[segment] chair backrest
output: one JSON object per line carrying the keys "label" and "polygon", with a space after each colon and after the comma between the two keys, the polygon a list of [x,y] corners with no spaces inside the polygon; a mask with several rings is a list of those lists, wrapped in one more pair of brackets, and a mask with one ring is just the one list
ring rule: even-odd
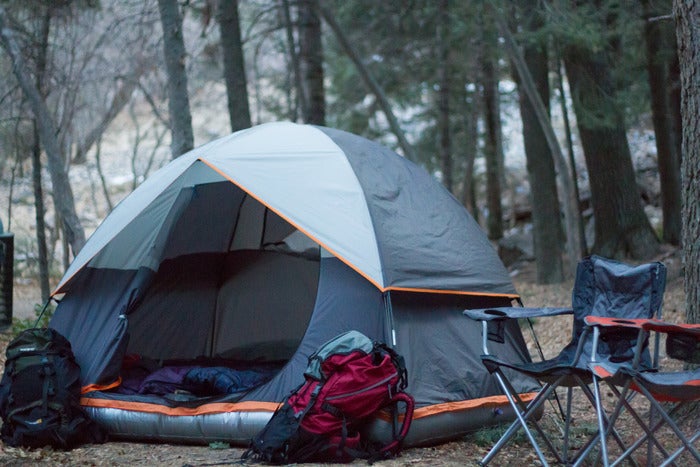
{"label": "chair backrest", "polygon": [[[592,334],[588,334],[584,343],[579,342],[585,326],[584,319],[587,315],[621,318],[660,318],[666,279],[666,266],[659,262],[653,262],[635,266],[628,265],[621,262],[593,255],[579,261],[572,297],[572,304],[574,315],[572,341],[563,352],[564,356],[572,357],[580,343],[582,352],[579,361],[580,365],[590,360]],[[599,345],[597,354],[599,358],[609,359],[611,354],[633,356],[635,335],[614,344],[619,347],[611,349],[605,342]],[[644,363],[649,366],[649,359],[647,350]]]}

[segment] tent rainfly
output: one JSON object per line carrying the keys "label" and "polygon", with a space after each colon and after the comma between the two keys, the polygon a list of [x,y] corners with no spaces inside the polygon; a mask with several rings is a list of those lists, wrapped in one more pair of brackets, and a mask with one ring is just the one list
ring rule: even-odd
{"label": "tent rainfly", "polygon": [[[221,441],[243,445],[265,425],[280,402],[302,382],[308,356],[326,341],[351,328],[390,345],[405,357],[409,376],[408,391],[415,397],[417,410],[406,444],[425,445],[459,437],[466,432],[513,417],[506,400],[480,362],[480,327],[461,316],[464,308],[510,305],[518,297],[507,272],[485,235],[459,202],[422,169],[387,148],[356,135],[330,128],[281,122],[261,125],[220,138],[181,156],[152,175],[109,214],[71,264],[52,295],[60,301],[49,325],[69,338],[82,372],[83,407],[116,438],[198,443]],[[508,328],[498,353],[524,361],[530,358],[517,325]],[[379,439],[391,432],[391,421],[378,419],[370,429]],[[528,395],[535,388],[530,380],[516,380],[517,390]]]}

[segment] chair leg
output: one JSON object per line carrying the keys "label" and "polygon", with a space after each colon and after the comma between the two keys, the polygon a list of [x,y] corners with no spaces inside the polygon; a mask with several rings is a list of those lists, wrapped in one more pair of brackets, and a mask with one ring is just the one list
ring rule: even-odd
{"label": "chair leg", "polygon": [[[644,387],[640,383],[639,388],[644,395],[646,396],[654,410],[658,412],[661,417],[676,435],[685,447],[694,457],[700,464],[700,452],[697,451],[693,445],[686,437],[671,417],[656,400],[650,392]],[[675,411],[679,406],[674,407]],[[665,454],[666,458],[670,456]]]}
{"label": "chair leg", "polygon": [[567,390],[566,413],[564,429],[563,445],[562,450],[565,461],[568,462],[569,458],[569,439],[571,423],[572,402],[573,392],[573,387],[569,386]]}
{"label": "chair leg", "polygon": [[[662,420],[657,421],[653,428],[646,425],[639,415],[632,411],[628,404],[628,410],[633,417],[644,431],[645,434],[629,446],[611,466],[614,467],[618,465],[626,459],[643,444],[646,442],[653,443],[665,459],[670,456],[663,446],[660,443],[652,434],[663,425],[664,421]],[[647,451],[647,464],[651,464],[651,455]]]}
{"label": "chair leg", "polygon": [[[686,450],[686,446],[682,446],[669,456],[659,467],[664,467],[674,462],[677,457],[684,451]],[[700,431],[696,432],[688,441],[691,445],[700,438]]]}
{"label": "chair leg", "polygon": [[[608,457],[606,441],[608,428],[604,426],[603,418],[603,410],[598,378],[594,374],[593,381],[594,392],[596,403],[596,410],[597,414],[600,443],[601,458],[605,467],[609,467],[609,457]],[[608,425],[611,426],[612,420]]]}
{"label": "chair leg", "polygon": [[[504,434],[481,461],[480,465],[487,465],[493,458],[512,437],[517,432],[518,428],[522,428],[536,452],[538,457],[544,466],[549,466],[542,451],[527,424],[528,419],[546,399],[553,389],[553,385],[545,385],[537,396],[530,403],[526,405],[517,397],[517,393],[502,373],[498,369],[494,374],[505,395],[514,411],[517,418],[510,426]],[[558,462],[562,462],[555,449],[551,444],[537,422],[533,421],[535,427],[545,441],[549,448],[553,450]],[[512,394],[516,394],[517,399]]]}
{"label": "chair leg", "polygon": [[[607,436],[611,435],[620,448],[624,451],[626,447],[625,443],[603,410],[600,414],[603,419],[603,426],[607,427],[603,432],[599,431],[596,435],[592,436],[581,449],[574,459],[574,465],[581,465],[583,461],[587,456],[601,437],[601,433]],[[584,381],[577,377],[578,384],[586,396],[593,407],[597,407],[597,403],[594,395]],[[631,462],[636,466],[638,464],[632,458]]]}
{"label": "chair leg", "polygon": [[[621,413],[623,407],[627,406],[629,411],[636,417],[636,413],[631,408],[627,399],[627,394],[629,390],[630,382],[626,383],[621,392],[618,392],[615,386],[608,384],[609,388],[616,396],[617,402],[611,414],[607,419],[607,427],[605,421],[606,416],[602,406],[602,398],[600,398],[600,387],[599,389],[600,380],[594,375],[594,382],[596,391],[597,403],[597,411],[598,415],[599,431],[601,438],[601,453],[605,447],[605,455],[607,459],[606,465],[609,465],[609,457],[607,453],[607,437],[614,429],[615,422]],[[634,449],[625,448],[624,444],[618,443],[618,444],[624,452],[630,452]],[[617,465],[624,457],[617,459],[612,465]],[[629,459],[633,464],[638,465],[634,459]]]}
{"label": "chair leg", "polygon": [[[655,445],[664,458],[672,457],[663,446],[656,438],[654,434],[665,422],[662,416],[656,423],[647,425],[638,413],[634,409],[627,398],[623,397],[633,381],[631,380],[625,384],[622,392],[618,392],[614,385],[609,385],[610,389],[619,400],[611,417],[611,424],[617,418],[623,407],[627,408],[629,413],[643,430],[645,434],[629,446],[611,466],[615,466],[619,464],[627,458],[640,446],[646,442]],[[650,465],[652,457],[651,446],[647,451],[647,464]],[[668,412],[669,418],[679,407],[678,405]],[[650,401],[650,413],[657,410]],[[685,450],[683,447],[680,451]]]}
{"label": "chair leg", "polygon": [[[647,465],[651,465],[653,456],[653,441],[654,437],[653,437],[648,434],[644,436],[648,438],[647,445]],[[649,427],[654,427],[655,425],[654,421],[655,417],[654,413],[655,411],[654,407],[650,403],[649,414]],[[670,456],[664,455],[668,458]],[[658,339],[658,332],[657,337]]]}

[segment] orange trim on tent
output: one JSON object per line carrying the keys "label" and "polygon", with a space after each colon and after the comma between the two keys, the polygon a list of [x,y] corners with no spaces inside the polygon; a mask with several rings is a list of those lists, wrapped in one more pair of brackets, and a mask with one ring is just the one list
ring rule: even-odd
{"label": "orange trim on tent", "polygon": [[380,290],[384,291],[383,287],[380,285],[368,275],[340,256],[332,249],[292,221],[287,217],[283,215],[277,210],[268,204],[259,197],[244,187],[239,183],[235,181],[229,176],[205,159],[199,158],[199,160],[226,179],[244,191],[250,196],[262,204],[290,224],[327,250],[350,267]]}
{"label": "orange trim on tent", "polygon": [[[439,415],[443,413],[447,413],[458,412],[483,408],[499,407],[509,404],[508,399],[503,395],[492,396],[470,400],[441,403],[415,409],[413,419],[416,420],[421,418]],[[537,393],[524,393],[519,396],[527,404],[536,397]],[[380,418],[385,421],[391,421],[390,414],[384,411],[380,413]]]}
{"label": "orange trim on tent", "polygon": [[390,286],[381,290],[384,291],[414,292],[425,293],[443,294],[462,295],[484,296],[495,297],[504,297],[512,299],[516,299],[520,297],[519,294],[513,293],[498,293],[484,292],[462,291],[453,290],[433,289],[412,288]]}
{"label": "orange trim on tent", "polygon": [[[193,408],[179,407],[172,407],[151,403],[83,397],[80,402],[82,406],[101,408],[110,408],[175,416],[191,416],[232,412],[274,412],[280,407],[282,403],[251,401],[228,403],[212,403]],[[482,408],[496,407],[507,405],[509,400],[504,396],[500,395],[464,401],[442,403],[416,409],[414,413],[414,420],[444,413],[457,412]],[[519,395],[526,404],[536,397],[536,393],[527,393]],[[389,414],[381,413],[380,418],[389,421]]]}
{"label": "orange trim on tent", "polygon": [[[259,197],[244,187],[207,160],[202,158],[197,158],[203,163],[220,175],[244,191],[250,196],[262,204],[324,248],[376,287],[380,292],[395,291],[445,294],[458,295],[502,297],[516,299],[521,296],[517,294],[499,293],[480,292],[453,290],[412,288],[402,287],[383,287],[368,275],[340,255],[333,249],[302,228],[265,202]],[[51,293],[51,297],[65,292],[62,285],[60,289],[56,289]],[[73,275],[64,282],[63,285],[68,284],[70,280],[80,271],[76,271]]]}
{"label": "orange trim on tent", "polygon": [[519,298],[519,294],[510,294],[479,292],[431,289],[393,287],[383,287],[368,275],[340,255],[333,249],[324,243],[320,241],[313,235],[295,223],[268,204],[259,197],[244,187],[207,160],[199,158],[200,161],[244,191],[250,196],[259,202],[328,251],[372,284],[382,292],[393,290],[398,291],[464,295],[487,296],[515,298]]}
{"label": "orange trim on tent", "polygon": [[[415,410],[414,415],[414,419],[418,419],[424,417],[436,415],[447,412],[455,412],[480,408],[498,407],[509,404],[507,397],[503,395],[496,395],[477,399],[454,402],[450,402],[428,406]],[[536,397],[538,393],[525,393],[520,395],[523,402],[528,403]]]}
{"label": "orange trim on tent", "polygon": [[141,412],[162,414],[172,416],[191,416],[232,412],[252,412],[256,411],[265,412],[274,412],[282,404],[270,402],[262,402],[250,401],[231,403],[211,403],[192,408],[182,407],[172,407],[151,403],[104,399],[99,399],[87,397],[83,397],[80,401],[81,405],[86,407],[109,408]]}

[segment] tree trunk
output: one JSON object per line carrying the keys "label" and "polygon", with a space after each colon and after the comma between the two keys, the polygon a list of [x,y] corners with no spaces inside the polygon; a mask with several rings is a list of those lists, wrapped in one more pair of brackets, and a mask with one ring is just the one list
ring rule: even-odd
{"label": "tree trunk", "polygon": [[678,245],[680,241],[681,218],[680,183],[680,159],[674,144],[673,127],[670,99],[670,88],[669,73],[671,65],[671,57],[675,54],[675,50],[671,49],[668,38],[673,35],[672,25],[667,22],[649,19],[658,16],[664,12],[654,10],[651,0],[644,0],[645,37],[647,56],[647,67],[651,98],[652,118],[654,127],[661,192],[663,219],[663,240],[671,244]]}
{"label": "tree trunk", "polygon": [[623,115],[612,99],[615,93],[608,63],[602,52],[593,52],[575,45],[568,45],[564,53],[567,74],[571,88],[581,141],[584,151],[589,178],[595,225],[595,241],[592,251],[606,257],[631,257],[637,259],[648,259],[658,251],[658,241],[642,206],[626,135]]}
{"label": "tree trunk", "polygon": [[164,55],[168,85],[169,116],[171,133],[171,151],[173,159],[187,152],[193,148],[194,142],[187,86],[187,78],[185,66],[186,54],[182,32],[182,21],[177,0],[158,0],[163,36]]}
{"label": "tree trunk", "polygon": [[[562,260],[563,247],[562,240],[562,230],[556,181],[556,174],[552,154],[541,126],[538,122],[534,108],[523,89],[519,78],[517,78],[520,96],[520,108],[530,188],[533,222],[533,240],[538,284],[548,284],[562,282],[564,278]],[[544,45],[530,44],[524,48],[524,58],[540,97],[549,112],[548,105],[550,98],[548,71],[548,55]],[[536,2],[532,1],[525,7],[530,11],[524,12],[523,25],[526,31],[534,32],[540,29],[543,23],[540,15],[536,10]]]}
{"label": "tree trunk", "polygon": [[[477,122],[480,111],[478,92],[470,93],[465,86],[459,86],[462,90],[462,96],[460,108],[461,112],[464,137],[464,141],[461,145],[461,149],[464,155],[464,176],[462,186],[462,203],[469,211],[477,223],[479,222],[479,212],[476,197],[476,190],[474,176],[474,167],[477,151],[478,133]],[[465,78],[464,82],[468,82]]]}
{"label": "tree trunk", "polygon": [[[32,166],[35,207],[35,213],[39,271],[39,279],[42,303],[46,303],[50,297],[49,270],[49,263],[47,251],[46,234],[44,196],[42,184],[41,146],[38,125],[35,118],[33,125],[34,140],[32,151]],[[44,99],[43,81],[46,70],[46,61],[51,19],[51,9],[49,6],[42,18],[36,67],[36,89]]]}
{"label": "tree trunk", "polygon": [[485,21],[482,31],[483,37],[481,61],[485,127],[486,133],[484,147],[486,171],[488,217],[487,222],[487,231],[490,239],[495,240],[503,238],[503,212],[501,200],[502,190],[502,155],[501,135],[499,83],[496,71],[496,57],[497,37],[491,17],[484,15]]}
{"label": "tree trunk", "polygon": [[321,24],[318,14],[318,0],[301,0],[298,7],[299,15],[299,50],[300,66],[302,77],[302,84],[307,101],[303,107],[306,111],[303,118],[307,124],[325,125],[325,99]]}
{"label": "tree trunk", "polygon": [[50,294],[49,273],[46,234],[44,195],[42,186],[41,167],[41,150],[39,132],[37,123],[34,121],[34,135],[35,139],[32,151],[32,164],[35,213],[38,257],[39,275],[39,281],[40,287],[42,304],[49,300]]}
{"label": "tree trunk", "polygon": [[228,109],[232,132],[251,127],[251,121],[247,88],[247,80],[245,70],[245,61],[242,44],[238,8],[238,0],[220,0],[218,13],[217,17],[220,31],[223,60],[224,78],[226,84]]}
{"label": "tree trunk", "polygon": [[683,260],[685,268],[684,280],[686,296],[686,321],[690,323],[700,323],[700,7],[695,0],[674,0],[674,7],[682,89],[681,102],[681,111],[683,124],[682,193],[682,203],[683,223],[682,228]]}
{"label": "tree trunk", "polygon": [[293,76],[294,88],[296,91],[296,99],[291,99],[291,86],[285,86],[289,103],[288,110],[288,116],[291,121],[297,121],[299,110],[301,108],[302,120],[305,122],[308,114],[308,99],[305,94],[305,88],[302,82],[302,76],[299,56],[295,39],[289,4],[289,0],[281,0],[281,5],[288,45],[289,56],[292,68],[291,72]]}
{"label": "tree trunk", "polygon": [[31,78],[13,31],[9,28],[5,9],[0,4],[0,39],[10,58],[12,63],[13,72],[24,94],[27,98],[39,128],[39,136],[47,155],[49,169],[53,187],[53,198],[57,213],[63,220],[63,227],[66,239],[75,255],[79,252],[85,242],[85,232],[76,213],[73,193],[64,164],[65,159],[57,138],[56,126],[45,103]]}
{"label": "tree trunk", "polygon": [[672,57],[669,73],[669,101],[672,124],[672,130],[674,147],[679,160],[679,165],[683,157],[682,144],[683,137],[682,132],[683,126],[681,112],[681,83],[678,47],[675,35],[672,48],[675,52]]}
{"label": "tree trunk", "polygon": [[519,50],[511,33],[501,15],[497,15],[496,18],[505,41],[506,49],[518,71],[523,89],[526,93],[536,115],[538,123],[544,134],[550,151],[553,157],[553,162],[560,179],[562,190],[565,198],[564,207],[567,240],[566,244],[569,263],[569,271],[574,275],[579,260],[582,256],[581,246],[582,242],[580,238],[581,230],[579,223],[580,219],[579,205],[574,182],[570,173],[548,116],[547,109],[539,95],[526,63]]}
{"label": "tree trunk", "polygon": [[100,139],[95,143],[96,147],[95,156],[96,169],[100,182],[101,188],[107,204],[107,213],[111,212],[114,208],[113,202],[112,202],[106,178],[102,169],[101,156],[101,140]]}
{"label": "tree trunk", "polygon": [[[567,97],[564,87],[564,78],[563,65],[560,52],[557,51],[556,67],[557,67],[556,75],[557,85],[559,92],[559,100],[564,128],[567,147],[567,153],[571,175],[571,181],[573,193],[571,195],[578,226],[578,235],[580,254],[581,257],[588,255],[588,249],[585,234],[585,227],[583,216],[580,207],[581,196],[580,195],[578,171],[575,156],[572,132],[569,116],[569,111],[567,101]],[[565,206],[569,204],[565,202]],[[555,162],[557,160],[555,155]]]}
{"label": "tree trunk", "polygon": [[439,152],[441,163],[442,181],[447,190],[453,192],[453,170],[451,140],[450,129],[450,109],[449,105],[450,95],[449,62],[449,33],[450,29],[449,20],[449,0],[441,0],[439,3],[439,16],[437,28],[437,44],[439,61],[438,64],[438,76],[439,86],[437,99],[438,103],[438,115],[437,122],[439,137]]}
{"label": "tree trunk", "polygon": [[388,120],[391,130],[397,138],[399,145],[403,152],[405,157],[413,162],[417,162],[417,157],[413,148],[408,141],[395,116],[391,108],[391,105],[383,90],[369,70],[362,61],[358,53],[348,39],[331,13],[319,1],[318,6],[318,11],[320,15],[333,32],[341,47],[345,52],[354,64],[368,89],[374,94],[380,107]]}

